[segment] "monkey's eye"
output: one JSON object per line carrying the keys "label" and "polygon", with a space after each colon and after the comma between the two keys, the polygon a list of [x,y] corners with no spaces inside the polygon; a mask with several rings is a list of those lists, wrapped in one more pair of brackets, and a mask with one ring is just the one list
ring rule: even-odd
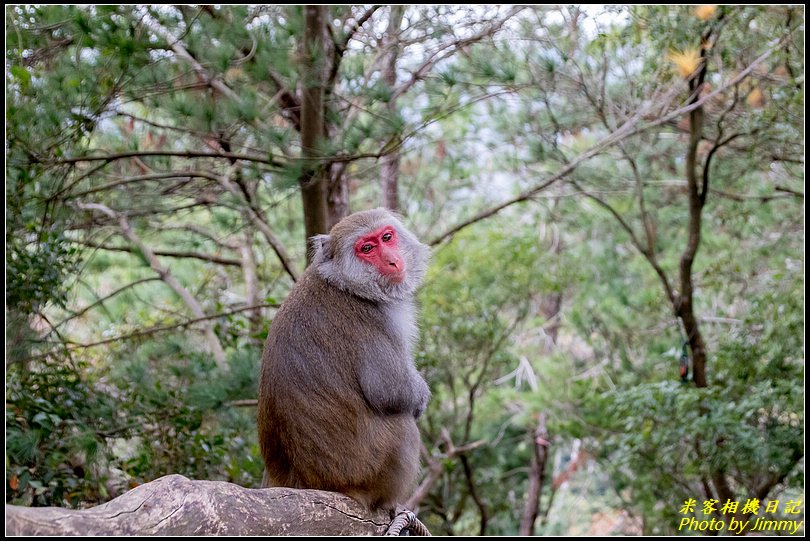
{"label": "monkey's eye", "polygon": [[372,251],[373,247],[373,245],[369,244],[364,244],[361,248],[361,252],[365,254],[366,254]]}
{"label": "monkey's eye", "polygon": [[392,233],[388,232],[384,234],[383,233],[382,240],[385,242],[387,242],[391,240],[393,236]]}

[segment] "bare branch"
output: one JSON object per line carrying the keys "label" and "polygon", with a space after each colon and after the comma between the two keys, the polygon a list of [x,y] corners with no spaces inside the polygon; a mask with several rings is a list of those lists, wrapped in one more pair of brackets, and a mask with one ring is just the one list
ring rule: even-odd
{"label": "bare branch", "polygon": [[412,74],[410,79],[398,87],[392,94],[391,101],[396,101],[397,98],[409,90],[415,83],[424,78],[427,73],[439,62],[451,56],[461,49],[472,44],[482,40],[498,32],[507,21],[526,7],[524,6],[514,6],[502,19],[497,20],[474,35],[443,44],[430,54],[416,70]]}
{"label": "bare branch", "polygon": [[341,56],[348,46],[349,41],[353,38],[356,33],[371,17],[375,12],[383,6],[381,5],[373,5],[358,18],[355,20],[341,40],[335,44],[336,48],[341,52]]}
{"label": "bare branch", "polygon": [[804,193],[802,192],[791,189],[784,186],[776,186],[774,189],[777,191],[786,193],[798,198],[804,198]]}
{"label": "bare branch", "polygon": [[282,264],[283,268],[289,275],[293,281],[297,281],[299,274],[284,246],[271,230],[261,210],[245,197],[245,194],[240,191],[230,177],[235,171],[238,164],[234,163],[227,172],[217,178],[218,182],[235,197],[240,200],[245,200],[247,212],[249,217],[263,235],[268,243],[274,251]]}
{"label": "bare branch", "polygon": [[[153,251],[136,235],[124,214],[118,213],[101,204],[93,203],[84,203],[78,202],[77,206],[82,209],[99,211],[113,219],[117,218],[122,231],[125,237],[136,246],[149,262],[151,267],[166,284],[183,300],[186,305],[198,319],[207,317],[200,304],[182,284],[170,273],[169,269],[162,265]],[[225,354],[219,339],[216,335],[212,324],[206,322],[204,329],[212,354],[217,364],[220,369],[227,369]]]}
{"label": "bare branch", "polygon": [[633,245],[647,260],[653,268],[661,281],[670,302],[674,304],[676,301],[675,293],[672,288],[668,277],[660,265],[654,252],[649,251],[639,240],[630,226],[614,208],[602,199],[584,190],[574,181],[569,181],[580,190],[582,194],[591,199],[610,212],[620,225],[628,234]]}
{"label": "bare branch", "polygon": [[648,253],[646,249],[641,243],[632,228],[614,208],[604,200],[592,194],[585,190],[574,180],[568,181],[584,195],[598,204],[610,212],[620,225],[628,234],[631,241],[638,251],[644,254]]}
{"label": "bare branch", "polygon": [[712,159],[718,150],[732,141],[737,138],[749,134],[741,133],[736,133],[723,140],[719,140],[722,134],[722,127],[718,134],[717,140],[713,144],[706,156],[702,171],[702,178],[701,189],[699,195],[700,205],[705,205],[706,200],[709,190],[710,168]]}
{"label": "bare branch", "polygon": [[469,226],[492,216],[511,205],[531,199],[533,196],[549,187],[572,172],[584,161],[594,156],[599,153],[613,142],[606,139],[598,143],[568,163],[559,171],[541,183],[500,204],[478,213],[471,218],[449,229],[433,239],[429,243],[432,247],[448,239],[461,230]]}
{"label": "bare branch", "polygon": [[[71,350],[82,349],[87,349],[116,342],[139,338],[145,336],[191,326],[197,323],[204,322],[251,310],[258,310],[264,308],[279,308],[278,304],[263,303],[258,305],[242,307],[219,313],[202,317],[190,319],[179,323],[162,326],[156,326],[90,343],[78,343],[72,342],[67,344],[67,348]],[[47,356],[51,354],[50,351],[32,356],[25,360],[30,360]]]}
{"label": "bare branch", "polygon": [[[332,61],[325,88],[326,99],[331,94],[337,79],[338,71],[349,42],[354,36],[364,23],[368,21],[375,12],[383,6],[381,5],[374,5],[364,12],[360,17],[355,20],[340,40],[333,39],[333,54]],[[331,30],[330,26],[326,27]]]}
{"label": "bare branch", "polygon": [[531,469],[524,508],[519,530],[520,536],[533,536],[535,532],[535,524],[539,510],[541,493],[545,482],[546,465],[549,455],[549,436],[546,424],[546,412],[541,412],[538,419],[538,423],[532,435],[532,446]]}
{"label": "bare branch", "polygon": [[241,104],[241,99],[238,94],[229,87],[221,80],[210,76],[207,71],[185,48],[181,43],[179,39],[174,37],[171,33],[160,25],[153,17],[150,16],[143,19],[146,25],[156,34],[164,39],[175,54],[187,62],[192,68],[199,79],[221,94],[228,97]]}
{"label": "bare branch", "polygon": [[452,459],[486,445],[486,441],[480,440],[456,447],[452,441],[449,432],[445,426],[441,431],[441,438],[445,448],[445,452],[439,452],[433,455],[429,454],[423,443],[421,453],[428,465],[428,474],[407,501],[404,506],[414,511],[428,495],[430,491],[440,477],[444,470],[444,462],[448,459]]}
{"label": "bare branch", "polygon": [[157,180],[162,180],[186,178],[202,178],[213,179],[213,175],[190,171],[186,172],[170,172],[136,176],[124,178],[120,180],[114,181],[104,185],[68,195],[66,199],[77,198],[95,193],[112,189],[121,186],[141,182]]}
{"label": "bare branch", "polygon": [[228,242],[214,235],[214,234],[195,224],[187,223],[180,225],[168,225],[160,224],[153,226],[157,229],[164,231],[174,230],[185,231],[189,231],[198,235],[223,248],[230,250],[239,250],[239,244],[234,242]]}
{"label": "bare branch", "polygon": [[[153,250],[153,255],[177,258],[187,258],[196,259],[227,266],[241,266],[241,260],[227,258],[216,255],[190,251]],[[138,253],[138,249],[130,246],[110,246],[90,241],[73,240],[72,242],[86,246],[109,251],[118,251],[130,253]]]}
{"label": "bare branch", "polygon": [[[111,298],[137,285],[148,282],[161,280],[159,277],[149,277],[147,278],[141,279],[124,286],[103,297],[99,298],[94,302],[86,306],[65,319],[56,324],[54,327],[57,328],[61,326],[69,321],[81,316],[96,306],[100,305]],[[50,333],[44,337],[46,338]]]}
{"label": "bare branch", "polygon": [[[639,125],[643,115],[648,113],[653,104],[649,102],[643,106],[621,126],[567,164],[559,171],[541,183],[524,191],[512,198],[479,213],[442,233],[430,241],[430,245],[436,245],[450,238],[456,233],[469,226],[492,216],[510,206],[530,199],[534,196],[568,175],[583,162],[598,154],[607,148],[619,142],[663,124],[683,115],[689,113],[749,76],[754,69],[771,55],[785,38],[782,38],[747,67],[726,83],[718,88],[693,102],[678,108],[646,124]],[[673,96],[678,89],[677,85],[673,85]]]}
{"label": "bare branch", "polygon": [[709,192],[717,195],[721,197],[741,202],[748,201],[759,201],[764,203],[779,199],[794,198],[803,198],[803,196],[797,196],[796,194],[784,193],[779,193],[768,195],[741,194],[729,192],[713,188],[709,188]]}
{"label": "bare branch", "polygon": [[271,158],[226,152],[179,151],[161,150],[143,150],[139,151],[131,151],[101,155],[91,156],[82,156],[62,158],[48,162],[52,165],[72,164],[81,162],[102,161],[106,162],[105,165],[117,160],[134,157],[161,156],[168,156],[186,158],[224,158],[232,161],[237,160],[242,160],[266,164],[276,167],[281,167],[284,165]]}

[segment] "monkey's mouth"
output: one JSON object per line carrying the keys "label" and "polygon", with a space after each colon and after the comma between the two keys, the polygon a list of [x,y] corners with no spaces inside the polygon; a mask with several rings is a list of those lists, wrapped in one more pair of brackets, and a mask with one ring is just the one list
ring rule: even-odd
{"label": "monkey's mouth", "polygon": [[386,276],[389,281],[395,284],[399,284],[405,281],[405,274],[404,270],[399,272],[391,273]]}

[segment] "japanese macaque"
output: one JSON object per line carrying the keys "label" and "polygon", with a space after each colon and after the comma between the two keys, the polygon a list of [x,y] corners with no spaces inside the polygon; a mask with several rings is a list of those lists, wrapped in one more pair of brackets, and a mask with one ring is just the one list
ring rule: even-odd
{"label": "japanese macaque", "polygon": [[319,489],[344,493],[368,507],[392,509],[408,497],[415,485],[419,464],[420,439],[416,422],[425,409],[431,392],[414,365],[412,347],[417,334],[413,296],[426,271],[430,251],[388,211],[382,208],[352,214],[335,225],[329,234],[312,237],[314,253],[311,266],[303,274],[272,321],[263,356],[258,395],[258,425],[260,445],[266,468],[264,486]]}

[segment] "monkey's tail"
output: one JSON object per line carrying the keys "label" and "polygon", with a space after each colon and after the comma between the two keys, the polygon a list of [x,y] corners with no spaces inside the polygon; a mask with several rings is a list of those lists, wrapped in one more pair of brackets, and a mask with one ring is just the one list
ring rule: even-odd
{"label": "monkey's tail", "polygon": [[413,512],[402,507],[398,507],[394,518],[384,536],[398,536],[402,535],[403,530],[407,530],[409,535],[422,536],[433,536],[427,528],[416,516]]}

